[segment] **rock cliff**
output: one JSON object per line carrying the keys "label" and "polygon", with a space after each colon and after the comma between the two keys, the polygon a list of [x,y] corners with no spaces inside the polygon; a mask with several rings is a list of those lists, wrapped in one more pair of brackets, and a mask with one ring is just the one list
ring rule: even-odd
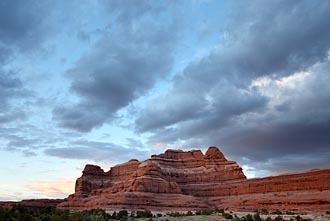
{"label": "rock cliff", "polygon": [[147,209],[162,211],[196,210],[206,208],[226,208],[234,210],[251,210],[265,208],[273,210],[277,209],[294,210],[327,210],[330,205],[330,169],[316,170],[298,174],[291,174],[255,179],[246,179],[241,167],[235,161],[228,161],[217,147],[210,147],[204,155],[200,150],[185,151],[179,150],[168,150],[164,153],[159,155],[152,155],[150,159],[141,162],[134,159],[122,164],[114,166],[107,173],[98,166],[92,165],[86,165],[83,171],[83,175],[76,180],[75,193],[69,196],[67,200],[59,204],[58,208],[84,209],[95,208],[102,208],[110,210],[123,209]]}

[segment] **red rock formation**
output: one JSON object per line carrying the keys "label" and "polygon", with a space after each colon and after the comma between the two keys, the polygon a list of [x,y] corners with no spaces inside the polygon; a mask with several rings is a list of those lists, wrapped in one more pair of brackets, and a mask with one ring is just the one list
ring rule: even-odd
{"label": "red rock formation", "polygon": [[236,162],[227,160],[217,147],[210,147],[204,155],[200,150],[185,151],[179,150],[167,150],[164,154],[156,155],[145,161],[131,160],[126,163],[112,167],[108,172],[104,172],[99,166],[87,165],[83,171],[83,175],[76,181],[75,193],[69,196],[68,200],[58,205],[59,208],[76,208],[81,209],[101,207],[107,209],[141,209],[164,210],[194,210],[213,207],[241,210],[266,208],[270,209],[325,210],[330,207],[330,169],[309,171],[305,173],[284,175],[257,179],[247,179]]}
{"label": "red rock formation", "polygon": [[29,200],[24,200],[17,202],[12,201],[0,202],[0,207],[7,208],[13,207],[15,205],[20,205],[30,209],[37,209],[49,207],[53,207],[54,208],[59,204],[65,201],[66,200],[60,199],[31,199]]}

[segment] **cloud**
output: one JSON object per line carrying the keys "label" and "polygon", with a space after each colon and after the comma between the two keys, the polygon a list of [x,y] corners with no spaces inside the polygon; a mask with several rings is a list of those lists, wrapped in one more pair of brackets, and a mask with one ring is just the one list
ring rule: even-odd
{"label": "cloud", "polygon": [[[87,132],[114,118],[117,111],[126,106],[144,94],[153,87],[156,81],[165,77],[170,73],[173,60],[174,47],[176,40],[176,35],[177,25],[172,19],[163,23],[157,22],[153,19],[148,18],[148,11],[147,11],[134,20],[134,26],[127,26],[126,19],[122,23],[118,22],[116,29],[104,35],[84,54],[80,58],[72,68],[67,73],[72,80],[71,87],[71,91],[77,95],[80,101],[72,105],[62,105],[55,108],[53,112],[54,119],[58,122],[61,127],[68,128],[83,132]],[[119,8],[115,10],[120,14],[129,9],[125,8]],[[164,17],[162,12],[159,18]],[[135,11],[134,6],[130,9]]]}
{"label": "cloud", "polygon": [[[282,166],[275,158],[289,159],[291,155],[298,159],[305,155],[314,158],[318,155],[329,156],[329,121],[330,117],[329,100],[329,73],[330,30],[326,28],[330,20],[329,14],[330,4],[326,2],[319,4],[308,1],[293,1],[289,3],[282,1],[270,2],[254,1],[252,2],[235,2],[230,6],[235,8],[227,22],[227,28],[221,41],[208,55],[188,64],[182,73],[178,73],[173,80],[171,89],[159,96],[154,96],[140,112],[135,121],[136,131],[140,133],[147,132],[151,133],[149,140],[150,145],[161,143],[184,146],[198,146],[217,145],[224,148],[225,153],[243,162],[242,156],[249,157],[250,167],[257,163],[272,161],[274,171]],[[328,163],[324,158],[321,164],[312,159],[310,167],[324,165]],[[271,82],[264,87],[253,86],[253,83],[265,84],[262,80]],[[310,73],[306,76],[298,74],[304,71]]]}
{"label": "cloud", "polygon": [[[276,85],[270,86],[272,92],[268,95],[273,104],[273,108],[269,107],[270,109],[263,116],[259,116],[252,118],[249,124],[241,125],[240,129],[236,129],[231,132],[232,134],[223,139],[223,143],[229,141],[228,146],[241,146],[237,151],[243,151],[244,155],[248,156],[252,159],[257,158],[261,160],[299,153],[306,156],[310,155],[329,156],[330,152],[329,146],[330,140],[328,135],[330,130],[329,124],[330,114],[330,106],[328,100],[330,99],[329,86],[330,86],[328,73],[330,61],[318,64],[309,69],[310,75],[304,75],[303,79],[296,78],[293,82],[283,85],[283,82],[275,82]],[[285,109],[278,109],[276,104],[283,103],[287,106]],[[255,151],[248,153],[249,149]],[[328,161],[323,161],[325,166]],[[254,120],[255,125],[251,124]],[[281,97],[280,101],[277,97]]]}
{"label": "cloud", "polygon": [[16,108],[15,102],[20,99],[29,97],[32,93],[24,87],[22,82],[15,72],[11,71],[7,71],[0,67],[0,102],[1,106],[0,111],[0,126],[14,121],[20,119],[25,119],[26,115],[23,110]]}
{"label": "cloud", "polygon": [[[237,6],[241,10],[235,10],[233,18],[228,25],[228,39],[229,37],[227,56],[229,55],[229,59],[234,61],[238,66],[247,76],[252,77],[270,75],[289,75],[296,71],[300,71],[319,61],[325,60],[328,56],[330,31],[325,28],[329,23],[330,15],[326,12],[330,6],[329,1],[322,4],[317,4],[307,1],[292,1],[288,5],[286,1],[279,1],[268,3],[260,1],[254,1],[251,3],[245,3]],[[320,36],[314,33],[322,33]]]}
{"label": "cloud", "polygon": [[12,54],[12,50],[9,48],[5,46],[0,44],[0,64],[3,65],[7,64],[10,60]]}
{"label": "cloud", "polygon": [[[15,131],[11,131],[7,129],[8,130],[3,130],[6,132],[4,132],[0,130],[0,139],[3,141],[7,141],[5,145],[4,146],[0,148],[0,150],[3,150],[13,152],[20,152],[26,157],[32,157],[37,156],[35,149],[41,148],[40,147],[40,141],[36,139],[30,139],[25,136],[19,133],[20,131],[16,129]],[[20,134],[21,135],[14,135],[16,134]]]}
{"label": "cloud", "polygon": [[144,14],[151,14],[151,16],[157,16],[157,14],[162,13],[162,11],[166,10],[166,6],[169,7],[168,4],[172,4],[166,1],[166,5],[165,5],[163,1],[157,1],[157,2],[146,0],[148,1],[142,1],[137,4],[134,0],[128,0],[118,1],[114,0],[106,1],[108,0],[103,0],[101,1],[110,14],[115,14],[118,22],[128,24],[126,25],[131,25],[137,20],[146,15]]}
{"label": "cloud", "polygon": [[33,192],[34,197],[45,198],[64,198],[68,196],[70,194],[74,193],[74,178],[71,179],[67,178],[56,178],[58,179],[50,180],[41,180],[33,181],[25,185],[26,188]]}
{"label": "cloud", "polygon": [[[42,2],[33,0],[21,1],[13,1],[5,0],[0,2],[0,101],[1,105],[0,112],[0,126],[30,117],[26,112],[27,108],[27,101],[36,95],[28,88],[28,84],[23,76],[26,76],[28,67],[33,65],[26,61],[24,56],[28,54],[30,56],[44,47],[50,35],[53,31],[54,24],[52,18],[54,11],[50,1],[47,0]],[[18,66],[22,63],[24,63],[23,67]]]}
{"label": "cloud", "polygon": [[0,5],[0,42],[4,45],[14,46],[21,50],[29,50],[35,47],[40,44],[49,33],[50,27],[47,18],[52,13],[48,10],[52,7],[50,7],[50,2],[46,0],[41,2],[33,0],[21,1],[17,1],[3,0]]}
{"label": "cloud", "polygon": [[22,96],[23,94],[22,88],[23,88],[21,80],[19,78],[15,77],[15,73],[11,72],[3,71],[5,70],[0,69],[0,101],[2,105],[2,110],[3,110],[7,107],[8,103],[8,100],[13,97]]}
{"label": "cloud", "polygon": [[[16,113],[13,109],[13,112],[9,113],[1,113],[0,111],[0,124],[4,124],[7,123],[12,122],[19,119],[24,119],[26,118],[26,114],[24,112],[20,111],[16,111]],[[7,109],[8,111],[8,108]]]}
{"label": "cloud", "polygon": [[[330,7],[328,3],[321,5],[304,1],[298,2],[290,7],[285,6],[280,2],[272,3],[274,7],[265,6],[263,2],[257,1],[248,6],[239,6],[238,14],[229,19],[229,25],[224,42],[212,51],[209,55],[197,62],[192,63],[185,68],[183,74],[174,79],[173,88],[166,95],[153,99],[137,119],[138,123],[144,122],[148,125],[147,119],[151,120],[155,129],[159,120],[159,127],[165,126],[163,116],[155,113],[160,112],[170,115],[175,121],[168,120],[167,125],[179,122],[183,111],[185,117],[193,119],[200,110],[204,110],[205,115],[209,113],[205,108],[210,103],[208,98],[213,97],[214,92],[225,91],[230,87],[236,90],[246,90],[252,80],[264,76],[287,76],[310,66],[327,58],[330,45],[329,41],[330,31],[326,28],[330,18],[325,9]],[[194,107],[187,105],[185,101],[180,105],[176,105],[175,96],[184,96],[190,94],[192,100],[197,101]],[[160,107],[155,107],[155,100],[161,101],[163,97],[170,98],[165,106],[161,103]],[[310,6],[318,12],[316,16],[305,16],[304,12],[308,13],[316,13],[309,11]],[[307,28],[302,30],[302,23]],[[321,35],[310,33],[323,33]],[[143,127],[138,129],[143,132]]]}
{"label": "cloud", "polygon": [[[62,1],[5,1],[0,2],[0,135],[4,150],[21,152],[26,156],[33,156],[43,150],[45,155],[68,159],[84,159],[104,162],[108,160],[119,163],[130,158],[149,158],[151,146],[166,147],[202,148],[211,145],[221,146],[225,154],[249,168],[264,168],[275,172],[287,169],[328,166],[329,146],[329,85],[330,13],[330,2],[292,1],[259,1],[220,3],[209,2],[196,4],[159,1],[145,1],[137,2],[132,0],[88,2],[73,1],[69,3]],[[99,128],[106,124],[113,129],[119,121],[124,123],[128,132],[120,134],[120,140],[130,136],[123,144],[83,140],[77,141],[83,134],[96,139],[105,128]],[[39,71],[51,81],[41,81],[33,73]],[[61,57],[63,67],[55,67]],[[38,98],[45,101],[42,106],[36,102]],[[42,50],[46,51],[41,61]],[[130,131],[134,127],[136,134]],[[25,120],[25,125],[19,120]]]}
{"label": "cloud", "polygon": [[[244,90],[226,85],[227,88],[222,87],[216,88],[203,98],[199,97],[187,92],[185,99],[180,99],[182,94],[168,96],[166,103],[156,102],[156,99],[148,103],[147,109],[142,111],[142,115],[137,119],[136,124],[137,130],[141,132],[155,128],[155,129],[175,124],[178,126],[170,130],[175,134],[179,131],[185,131],[190,136],[197,135],[200,131],[207,132],[212,129],[226,126],[231,120],[245,113],[254,112],[259,110],[266,105],[268,99],[252,91]],[[157,98],[160,100],[165,100],[162,98]],[[185,137],[180,137],[181,139]]]}
{"label": "cloud", "polygon": [[26,147],[31,147],[38,143],[37,139],[28,139],[15,135],[9,135],[6,137],[9,141],[7,145],[9,147],[15,147],[19,148]]}
{"label": "cloud", "polygon": [[138,148],[140,147],[132,147],[120,146],[112,143],[88,141],[84,140],[81,140],[70,143],[70,147],[54,148],[45,149],[44,153],[51,156],[55,156],[60,158],[73,159],[85,159],[92,160],[96,162],[100,162],[101,161],[109,163],[109,162],[116,163],[121,163],[130,159],[136,158],[144,160],[146,158],[150,156],[149,150]]}
{"label": "cloud", "polygon": [[[291,171],[300,171],[315,168],[330,167],[329,131],[330,107],[328,100],[330,99],[329,87],[330,89],[328,70],[330,61],[318,64],[312,67],[308,75],[300,74],[296,75],[305,77],[293,77],[290,81],[285,78],[278,80],[269,80],[267,85],[260,86],[263,94],[267,97],[268,101],[267,106],[263,111],[243,115],[232,120],[228,124],[223,127],[219,126],[216,122],[208,121],[209,127],[214,129],[210,131],[200,125],[205,123],[204,118],[200,122],[195,120],[191,121],[189,127],[182,123],[175,128],[163,129],[157,131],[149,140],[152,144],[161,142],[170,143],[186,147],[216,145],[220,146],[223,150],[225,154],[236,160],[242,165],[248,165],[257,169],[262,167],[270,173],[281,173]],[[278,109],[278,104],[284,103],[287,107],[283,109]]]}

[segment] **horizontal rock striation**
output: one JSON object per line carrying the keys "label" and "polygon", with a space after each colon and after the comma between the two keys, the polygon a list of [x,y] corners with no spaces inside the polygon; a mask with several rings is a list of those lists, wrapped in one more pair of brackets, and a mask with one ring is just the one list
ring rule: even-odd
{"label": "horizontal rock striation", "polygon": [[141,162],[134,159],[122,164],[114,166],[107,173],[98,166],[92,165],[86,165],[83,171],[83,175],[76,180],[75,193],[69,196],[67,200],[59,204],[58,208],[84,209],[101,208],[112,210],[119,209],[147,209],[162,211],[196,210],[206,208],[227,208],[239,210],[252,210],[264,208],[270,209],[303,210],[326,210],[330,205],[330,169],[317,170],[296,174],[291,174],[247,180],[241,168],[235,161],[228,161],[217,147],[210,147],[204,155],[200,150],[183,151],[179,150],[168,150],[164,153],[159,155],[152,155],[150,159]]}
{"label": "horizontal rock striation", "polygon": [[6,208],[10,208],[16,205],[17,206],[24,206],[25,208],[34,209],[39,209],[49,207],[54,208],[59,204],[65,201],[66,200],[60,199],[31,199],[27,200],[23,200],[18,202],[14,201],[0,201],[0,207]]}

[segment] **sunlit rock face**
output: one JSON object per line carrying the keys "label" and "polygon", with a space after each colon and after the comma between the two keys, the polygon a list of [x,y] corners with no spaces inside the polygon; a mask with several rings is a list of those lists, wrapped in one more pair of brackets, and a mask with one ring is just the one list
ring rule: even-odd
{"label": "sunlit rock face", "polygon": [[66,201],[58,205],[59,208],[85,209],[94,208],[102,208],[111,210],[120,209],[148,209],[162,211],[195,210],[206,208],[229,208],[239,210],[253,210],[262,208],[303,210],[308,209],[324,210],[330,206],[330,169],[316,170],[298,174],[292,174],[256,179],[246,179],[241,167],[235,161],[228,161],[220,150],[216,147],[209,147],[205,155],[199,150],[184,151],[180,150],[168,150],[159,155],[152,155],[150,159],[141,162],[134,159],[122,164],[113,167],[105,173],[99,166],[91,165],[86,165],[83,171],[83,175],[77,179],[74,194],[70,195]]}

